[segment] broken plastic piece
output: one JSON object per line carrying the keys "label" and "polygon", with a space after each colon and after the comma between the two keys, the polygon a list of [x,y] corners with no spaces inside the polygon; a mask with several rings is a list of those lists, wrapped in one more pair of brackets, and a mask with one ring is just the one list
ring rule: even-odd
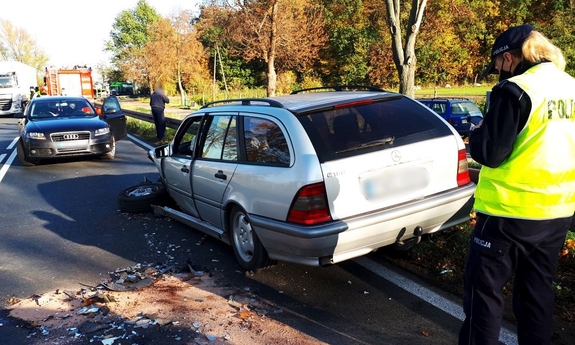
{"label": "broken plastic piece", "polygon": [[118,284],[113,282],[111,283],[102,283],[101,285],[112,291],[132,291],[145,287],[149,286],[153,283],[153,279],[151,277],[147,277],[135,283],[128,283],[126,282],[122,284]]}
{"label": "broken plastic piece", "polygon": [[93,313],[95,313],[99,311],[99,308],[97,307],[84,307],[77,311],[77,314],[82,315]]}

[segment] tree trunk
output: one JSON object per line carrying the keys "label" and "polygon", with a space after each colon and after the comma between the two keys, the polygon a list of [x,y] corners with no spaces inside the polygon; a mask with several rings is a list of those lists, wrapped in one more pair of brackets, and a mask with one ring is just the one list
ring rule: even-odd
{"label": "tree trunk", "polygon": [[181,98],[181,104],[184,105],[185,103],[185,98],[186,96],[185,91],[182,85],[181,78],[181,67],[179,62],[177,65],[177,67],[178,87],[180,92]]}
{"label": "tree trunk", "polygon": [[416,60],[415,55],[411,55],[411,59],[407,59],[407,63],[402,64],[398,70],[400,75],[400,87],[399,92],[403,94],[413,98],[415,93],[414,82],[416,66]]}
{"label": "tree trunk", "polygon": [[275,69],[275,61],[277,38],[277,17],[278,1],[274,1],[271,8],[272,14],[271,12],[270,24],[271,28],[270,35],[270,43],[268,55],[268,79],[267,96],[271,97],[275,96],[277,76]]}
{"label": "tree trunk", "polygon": [[427,0],[411,0],[411,9],[407,27],[405,48],[402,40],[400,6],[400,0],[385,0],[388,16],[388,23],[392,37],[392,48],[393,58],[399,75],[400,87],[399,92],[410,97],[414,97],[414,82],[416,66],[415,45],[416,39],[426,6]]}

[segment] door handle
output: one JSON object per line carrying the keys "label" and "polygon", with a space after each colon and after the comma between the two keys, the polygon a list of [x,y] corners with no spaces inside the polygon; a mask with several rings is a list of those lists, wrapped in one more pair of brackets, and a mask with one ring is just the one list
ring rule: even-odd
{"label": "door handle", "polygon": [[227,179],[227,175],[224,174],[222,170],[219,170],[214,176],[219,179],[225,180]]}
{"label": "door handle", "polygon": [[187,168],[188,167],[184,165],[181,169],[181,171],[185,173],[189,173],[191,171]]}

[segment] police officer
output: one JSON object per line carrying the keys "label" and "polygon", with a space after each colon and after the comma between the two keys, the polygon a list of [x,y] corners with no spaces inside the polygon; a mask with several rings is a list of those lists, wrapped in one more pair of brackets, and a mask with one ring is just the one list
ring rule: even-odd
{"label": "police officer", "polygon": [[554,297],[552,282],[558,258],[575,209],[575,79],[564,72],[565,60],[560,50],[530,25],[522,25],[509,29],[497,37],[492,48],[491,63],[485,73],[499,74],[500,83],[493,88],[490,98],[490,107],[483,120],[470,134],[470,152],[473,159],[482,164],[475,196],[476,224],[472,234],[465,268],[463,305],[466,317],[459,335],[459,344],[497,345],[504,303],[502,287],[515,275],[513,289],[513,308],[517,321],[518,344],[551,344]]}

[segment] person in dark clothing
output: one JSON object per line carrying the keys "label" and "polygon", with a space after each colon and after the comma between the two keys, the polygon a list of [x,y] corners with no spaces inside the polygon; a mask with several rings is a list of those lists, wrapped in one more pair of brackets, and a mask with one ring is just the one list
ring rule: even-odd
{"label": "person in dark clothing", "polygon": [[164,112],[165,108],[165,104],[169,103],[169,98],[165,94],[162,85],[158,85],[151,96],[150,103],[152,113],[155,125],[158,140],[162,140],[164,139],[166,124]]}
{"label": "person in dark clothing", "polygon": [[477,221],[470,240],[470,246],[465,266],[463,307],[466,316],[459,335],[459,344],[498,344],[504,301],[502,291],[504,285],[514,276],[513,293],[513,308],[516,318],[519,345],[531,344],[550,345],[553,329],[553,315],[554,295],[552,284],[558,258],[575,211],[575,134],[575,79],[564,72],[565,62],[561,51],[530,25],[521,25],[507,30],[497,38],[492,48],[491,63],[485,73],[499,74],[500,83],[493,88],[490,98],[490,106],[482,122],[475,127],[469,137],[470,153],[473,159],[483,165],[475,194],[475,206]]}

